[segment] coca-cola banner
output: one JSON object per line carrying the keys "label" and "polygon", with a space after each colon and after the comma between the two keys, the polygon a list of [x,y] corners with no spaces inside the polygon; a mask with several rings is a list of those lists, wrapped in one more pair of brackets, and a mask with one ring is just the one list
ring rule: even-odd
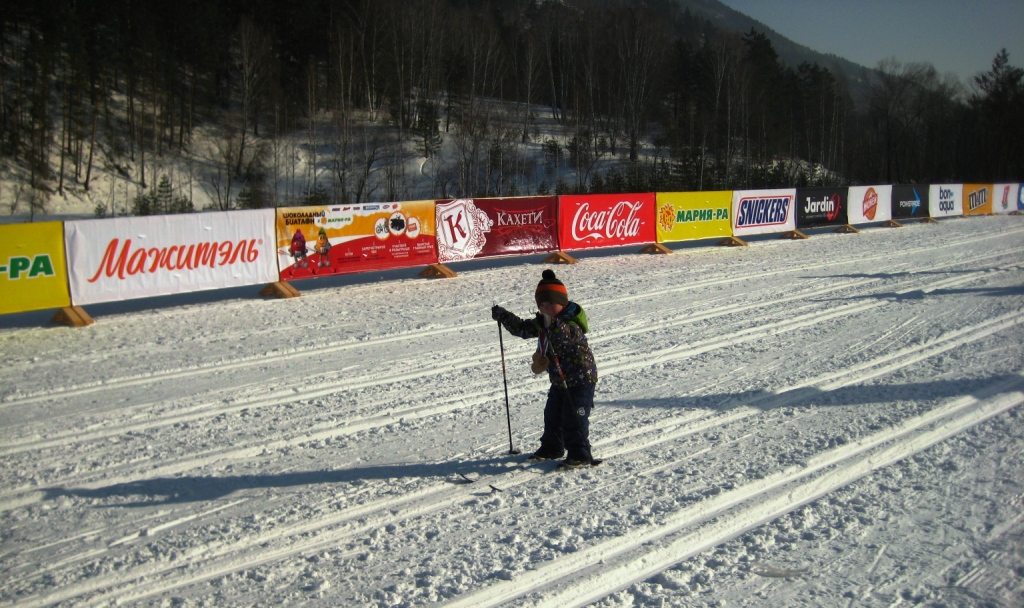
{"label": "coca-cola banner", "polygon": [[732,235],[731,209],[732,205],[732,191],[710,191],[706,192],[689,192],[657,193],[657,232],[658,242],[668,242],[719,237],[727,237]]}
{"label": "coca-cola banner", "polygon": [[887,221],[892,219],[891,207],[892,197],[892,185],[876,185],[874,186],[862,186],[850,187],[848,193],[848,223],[853,225]]}
{"label": "coca-cola banner", "polygon": [[1002,184],[993,184],[993,191],[994,198],[992,204],[992,212],[998,214],[1003,214],[1010,213],[1017,210],[1017,203],[1019,196],[1019,184],[1008,183]]}
{"label": "coca-cola banner", "polygon": [[892,190],[892,217],[897,220],[916,219],[923,219],[929,217],[929,185],[893,185]]}
{"label": "coca-cola banner", "polygon": [[801,229],[835,225],[844,225],[848,223],[847,204],[847,188],[799,188],[797,192],[797,228]]}
{"label": "coca-cola banner", "polygon": [[273,209],[74,221],[65,222],[65,235],[72,303],[79,305],[264,283],[276,281],[278,274],[274,254]]}
{"label": "coca-cola banner", "polygon": [[558,247],[557,220],[557,199],[553,196],[543,197],[494,198],[488,199],[457,199],[436,202],[436,215],[438,260],[443,263],[454,262],[478,258],[556,251]]}
{"label": "coca-cola banner", "polygon": [[577,195],[559,196],[559,245],[562,250],[575,250],[656,243],[655,193],[638,194]]}
{"label": "coca-cola banner", "polygon": [[932,184],[929,188],[929,214],[931,218],[951,217],[962,216],[964,213],[963,194],[963,184]]}
{"label": "coca-cola banner", "polygon": [[733,235],[737,237],[791,231],[796,229],[796,215],[795,211],[796,189],[772,189],[770,190],[746,190],[733,192]]}
{"label": "coca-cola banner", "polygon": [[964,184],[963,189],[963,202],[965,215],[988,215],[993,213],[993,184]]}
{"label": "coca-cola banner", "polygon": [[434,200],[409,202],[282,208],[277,209],[276,228],[277,257],[281,280],[288,280],[357,272],[390,269],[437,263],[437,253],[435,239]]}

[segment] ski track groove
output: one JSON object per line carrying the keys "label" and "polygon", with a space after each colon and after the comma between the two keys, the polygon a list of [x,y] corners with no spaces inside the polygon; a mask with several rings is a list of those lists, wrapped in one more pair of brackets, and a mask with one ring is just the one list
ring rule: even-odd
{"label": "ski track groove", "polygon": [[[395,519],[394,511],[400,511],[402,520],[429,513],[449,506],[465,498],[463,487],[445,483],[422,488],[397,498],[388,498],[347,509],[342,513],[310,522],[282,526],[264,534],[246,538],[241,542],[191,555],[186,563],[162,564],[158,567],[140,567],[131,572],[104,578],[98,577],[26,603],[29,607],[69,600],[93,592],[101,592],[100,596],[87,599],[91,603],[104,600],[103,588],[114,586],[110,592],[119,598],[136,600],[300,553],[314,552],[322,548],[341,545],[346,540]],[[795,481],[815,471],[866,451],[978,401],[975,397],[966,397],[908,420],[865,439],[812,457],[807,467],[794,471],[787,470],[764,479],[783,478],[769,488],[757,490],[766,480],[760,480],[714,498],[706,506],[704,500],[681,511],[706,513],[708,505],[717,505],[727,497],[735,498],[734,502],[715,508],[717,513],[744,501],[751,501],[777,486]],[[718,424],[709,424],[705,415],[682,425],[676,432],[664,433],[661,440],[640,444],[608,454],[621,455],[650,448],[702,430],[757,414],[767,407],[778,407],[802,396],[800,389],[811,383],[804,382],[779,391],[758,396],[750,400],[756,406],[746,405],[725,413]],[[460,598],[458,605],[498,605],[547,586],[580,568],[594,564],[588,563],[565,570],[551,566],[529,572],[513,582],[511,592],[486,591],[487,597]],[[909,349],[928,350],[931,356],[1022,322],[1014,312],[1001,317],[994,323],[986,321],[978,325],[977,336],[959,330],[953,338],[940,338]],[[840,382],[836,372],[821,378],[836,387],[854,384],[879,375],[878,364],[862,363],[847,371],[848,378]],[[508,488],[538,478],[529,469],[515,468],[501,476],[501,487]],[[771,516],[758,521],[756,525],[789,511],[814,499],[810,498],[780,506],[777,500],[768,501],[775,510]],[[686,556],[674,557],[666,566],[659,560],[655,568],[648,557],[640,561],[648,567],[639,575],[639,580],[682,560]],[[891,371],[912,364],[905,358],[891,364],[892,357],[882,356],[880,368]],[[674,531],[659,529],[650,539],[634,542],[613,553],[617,555]],[[583,554],[597,557],[595,563],[611,556],[602,543],[600,552],[595,548],[583,550]],[[262,546],[276,540],[296,538],[297,547],[289,544],[269,551]],[[543,581],[524,588],[522,578],[536,572],[544,572]],[[716,535],[701,546],[706,548],[727,540],[726,536]],[[610,444],[636,434],[626,432],[621,438],[610,437],[603,443]],[[697,523],[688,518],[683,523],[673,524],[678,529]],[[132,593],[126,594],[120,586],[134,582]],[[854,454],[826,458],[830,454],[844,454],[854,448],[858,448]],[[182,572],[183,567],[197,570],[197,574],[189,576]],[[1019,376],[999,386],[1024,382]],[[508,589],[507,585],[497,584],[487,589]],[[972,422],[970,426],[999,412],[994,412]],[[313,540],[305,537],[318,531],[322,533]],[[153,579],[160,575],[171,580],[163,582]],[[729,527],[729,538],[739,533]],[[860,476],[891,462],[870,468]],[[199,557],[208,564],[197,568],[199,561]],[[601,597],[616,590],[611,588],[597,597]],[[567,604],[549,603],[540,605],[563,606]],[[965,426],[952,432],[948,436],[964,430]],[[679,462],[692,458],[693,454],[683,457]],[[824,458],[826,464],[812,464]],[[252,555],[240,556],[247,549]],[[707,519],[711,515],[702,515],[699,520]],[[219,560],[218,565],[209,565],[214,560]],[[1002,410],[1015,406],[1019,400]],[[843,475],[833,475],[842,481]],[[858,372],[867,370],[867,376]],[[669,551],[668,555],[680,555]]]}

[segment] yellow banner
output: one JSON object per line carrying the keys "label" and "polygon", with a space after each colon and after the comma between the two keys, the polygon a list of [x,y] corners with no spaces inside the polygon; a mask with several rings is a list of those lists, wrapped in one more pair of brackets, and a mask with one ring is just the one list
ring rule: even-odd
{"label": "yellow banner", "polygon": [[64,253],[63,226],[60,222],[0,225],[0,314],[70,306]]}
{"label": "yellow banner", "polygon": [[964,184],[963,189],[963,193],[964,215],[988,215],[993,213],[993,184]]}
{"label": "yellow banner", "polygon": [[732,236],[731,210],[732,206],[732,191],[711,191],[707,192],[687,192],[657,193],[656,203],[657,219],[657,242],[667,242]]}

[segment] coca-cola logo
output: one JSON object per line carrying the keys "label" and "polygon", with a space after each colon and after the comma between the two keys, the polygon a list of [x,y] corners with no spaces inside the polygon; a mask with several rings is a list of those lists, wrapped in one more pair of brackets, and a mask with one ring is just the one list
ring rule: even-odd
{"label": "coca-cola logo", "polygon": [[121,246],[119,238],[113,238],[109,243],[98,267],[89,282],[94,283],[104,275],[108,278],[116,277],[121,280],[137,274],[149,274],[166,271],[194,270],[202,266],[213,268],[255,262],[259,256],[257,245],[262,245],[262,239],[242,239],[238,241],[203,242],[186,245],[175,245],[164,247],[139,247],[132,249],[132,239],[126,239]]}
{"label": "coca-cola logo", "polygon": [[592,239],[618,239],[622,240],[636,237],[639,233],[641,226],[641,222],[638,216],[644,202],[619,201],[609,210],[590,212],[590,203],[585,202],[578,207],[571,225],[571,233],[574,240],[581,241]]}

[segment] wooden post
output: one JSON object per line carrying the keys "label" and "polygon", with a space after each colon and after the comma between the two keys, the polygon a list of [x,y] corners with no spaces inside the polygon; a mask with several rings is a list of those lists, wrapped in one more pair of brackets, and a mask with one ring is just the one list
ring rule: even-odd
{"label": "wooden post", "polygon": [[881,223],[881,226],[885,227],[889,227],[900,228],[904,225],[895,220],[890,219]]}
{"label": "wooden post", "polygon": [[430,264],[419,273],[419,276],[437,278],[454,278],[458,276],[454,271],[442,264]]}
{"label": "wooden post", "polygon": [[808,239],[807,235],[798,230],[793,230],[782,234],[780,237],[782,239],[801,240]]}
{"label": "wooden post", "polygon": [[743,240],[733,236],[729,236],[724,238],[717,243],[718,246],[745,246],[743,247],[749,246],[747,242]]}
{"label": "wooden post", "polygon": [[639,253],[654,254],[671,254],[672,250],[663,245],[659,243],[652,243],[642,248]]}
{"label": "wooden post", "polygon": [[847,225],[840,226],[834,231],[837,233],[851,234],[856,233],[860,233],[860,230],[851,225],[847,224]]}
{"label": "wooden post", "polygon": [[555,264],[575,264],[579,261],[563,251],[558,251],[553,253],[544,260],[544,263]]}
{"label": "wooden post", "polygon": [[301,294],[292,286],[287,282],[279,281],[270,284],[260,291],[260,294],[266,296],[273,296],[279,298],[291,298],[300,297]]}
{"label": "wooden post", "polygon": [[84,327],[94,324],[94,320],[81,307],[75,306],[61,308],[52,319],[52,323],[65,325],[73,327]]}

